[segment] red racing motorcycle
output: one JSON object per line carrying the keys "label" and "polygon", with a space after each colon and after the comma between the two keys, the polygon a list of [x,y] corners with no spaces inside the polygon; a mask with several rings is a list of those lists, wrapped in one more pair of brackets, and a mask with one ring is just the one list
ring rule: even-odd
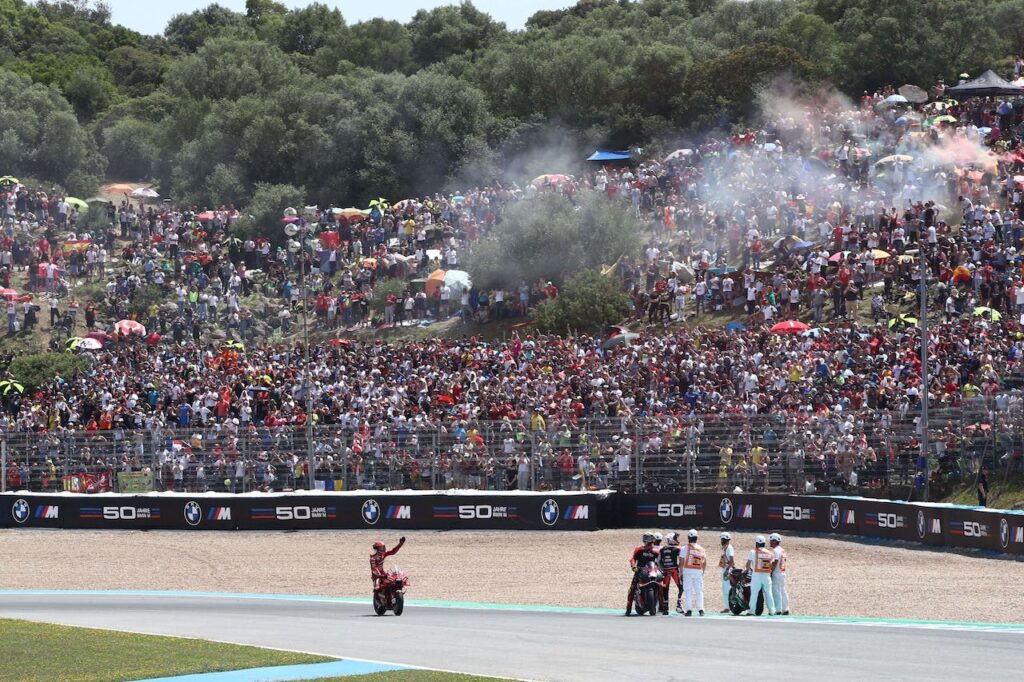
{"label": "red racing motorcycle", "polygon": [[404,609],[404,600],[405,590],[409,584],[406,574],[396,567],[388,569],[386,576],[378,580],[378,585],[373,594],[373,607],[376,615],[381,616],[390,610],[397,616],[401,616]]}

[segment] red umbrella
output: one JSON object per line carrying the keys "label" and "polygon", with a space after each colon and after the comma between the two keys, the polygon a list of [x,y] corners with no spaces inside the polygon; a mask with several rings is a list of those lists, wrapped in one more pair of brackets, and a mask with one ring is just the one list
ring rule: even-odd
{"label": "red umbrella", "polygon": [[214,211],[204,211],[196,216],[196,220],[203,222],[208,222],[214,220],[215,216]]}
{"label": "red umbrella", "polygon": [[339,346],[343,346],[347,347],[351,346],[351,340],[347,339],[342,339],[333,339],[328,341],[329,345]]}
{"label": "red umbrella", "polygon": [[4,288],[0,290],[0,298],[11,300],[15,299],[18,295],[17,291],[11,288]]}
{"label": "red umbrella", "polygon": [[85,338],[91,338],[99,340],[103,342],[112,340],[112,337],[104,331],[95,330],[88,332],[85,336]]}
{"label": "red umbrella", "polygon": [[840,251],[831,255],[829,259],[830,262],[838,262],[842,260],[848,256],[850,252],[848,251]]}
{"label": "red umbrella", "polygon": [[789,320],[780,322],[773,326],[770,330],[771,333],[780,334],[794,334],[803,332],[810,329],[808,325],[796,320]]}

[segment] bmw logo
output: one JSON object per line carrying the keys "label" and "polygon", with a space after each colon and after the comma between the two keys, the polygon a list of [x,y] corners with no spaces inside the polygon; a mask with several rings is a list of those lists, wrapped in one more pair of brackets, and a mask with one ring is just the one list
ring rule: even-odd
{"label": "bmw logo", "polygon": [[920,539],[924,539],[926,534],[926,521],[925,516],[923,511],[919,510],[917,517],[917,531]]}
{"label": "bmw logo", "polygon": [[17,499],[12,506],[12,514],[15,521],[20,524],[25,523],[29,517],[30,513],[30,507],[27,501],[23,499]]}
{"label": "bmw logo", "polygon": [[1002,548],[1006,549],[1009,543],[1010,531],[1007,520],[1004,518],[1000,520],[1000,541]]}
{"label": "bmw logo", "polygon": [[362,504],[361,513],[363,519],[367,524],[372,525],[376,524],[380,516],[380,508],[377,502],[372,499],[368,499]]}
{"label": "bmw logo", "polygon": [[829,514],[829,518],[830,524],[833,529],[837,529],[839,525],[840,519],[840,510],[837,502],[832,502],[830,505]]}
{"label": "bmw logo", "polygon": [[557,523],[559,516],[559,506],[556,500],[552,499],[547,499],[543,504],[541,510],[541,517],[544,524],[551,527]]}
{"label": "bmw logo", "polygon": [[726,497],[721,500],[720,505],[720,516],[723,523],[729,523],[733,516],[733,505],[730,498]]}
{"label": "bmw logo", "polygon": [[187,523],[191,526],[198,526],[202,519],[202,510],[198,502],[192,501],[188,501],[184,507],[184,517]]}

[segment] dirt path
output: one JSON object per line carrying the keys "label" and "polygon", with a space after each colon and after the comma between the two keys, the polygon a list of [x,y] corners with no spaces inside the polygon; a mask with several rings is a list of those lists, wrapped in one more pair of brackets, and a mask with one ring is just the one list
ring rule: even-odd
{"label": "dirt path", "polygon": [[[369,546],[378,536],[368,531],[264,533],[0,530],[0,589],[138,589],[369,596]],[[1001,622],[1020,622],[1019,591],[1024,582],[1024,563],[938,552],[861,544],[829,539],[790,537],[783,542],[789,557],[789,589],[793,613],[805,615],[850,616]],[[629,576],[627,557],[640,538],[637,530],[617,530],[592,533],[526,532],[409,532],[407,546],[391,560],[409,573],[412,581],[410,599],[422,599],[623,608]],[[715,612],[723,607],[717,571],[709,567],[705,583],[707,609]],[[718,532],[707,531],[701,538],[712,564],[717,564]],[[738,558],[752,548],[753,534],[734,534]],[[396,532],[382,538],[391,546],[399,538]]]}

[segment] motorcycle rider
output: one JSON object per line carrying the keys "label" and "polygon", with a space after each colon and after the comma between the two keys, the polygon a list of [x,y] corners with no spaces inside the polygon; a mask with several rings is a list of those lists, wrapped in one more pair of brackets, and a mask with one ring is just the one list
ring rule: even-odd
{"label": "motorcycle rider", "polygon": [[719,568],[721,569],[722,591],[724,607],[720,613],[726,613],[730,612],[729,603],[729,595],[731,587],[730,578],[731,572],[734,567],[735,555],[735,550],[731,543],[731,534],[727,532],[720,533],[721,550],[722,552],[719,561]]}
{"label": "motorcycle rider", "polygon": [[679,569],[680,565],[680,551],[678,535],[675,531],[666,535],[666,546],[660,548],[658,556],[660,566],[664,575],[661,606],[661,613],[667,616],[671,584],[674,580],[677,589],[676,611],[682,614],[682,599],[683,591],[680,581]]}
{"label": "motorcycle rider", "polygon": [[697,543],[698,535],[697,530],[691,529],[688,533],[688,542],[683,561],[683,570],[684,588],[686,607],[685,616],[692,616],[691,604],[696,606],[700,616],[704,616],[703,576],[706,566],[706,556],[704,548]]}
{"label": "motorcycle rider", "polygon": [[645,532],[642,537],[642,544],[634,549],[633,553],[630,560],[630,565],[634,575],[627,596],[627,603],[625,615],[632,616],[632,611],[634,592],[640,576],[638,569],[658,560],[658,553],[655,547],[655,538],[653,532]]}
{"label": "motorcycle rider", "polygon": [[772,586],[771,575],[774,561],[772,551],[765,547],[765,539],[762,534],[755,537],[755,548],[749,552],[745,570],[753,570],[750,588],[750,598],[748,604],[748,609],[745,615],[757,616],[756,609],[757,600],[759,592],[764,595],[765,607],[769,615],[775,615],[775,605],[772,594]]}
{"label": "motorcycle rider", "polygon": [[780,615],[789,615],[789,601],[786,583],[786,573],[787,555],[781,546],[782,536],[778,533],[772,533],[769,537],[769,542],[773,555],[773,569],[771,574],[773,599]]}
{"label": "motorcycle rider", "polygon": [[405,543],[406,538],[403,535],[396,546],[392,550],[387,550],[384,542],[378,540],[372,544],[373,551],[370,557],[371,576],[375,591],[379,590],[381,580],[387,577],[383,565],[386,558],[397,553]]}

